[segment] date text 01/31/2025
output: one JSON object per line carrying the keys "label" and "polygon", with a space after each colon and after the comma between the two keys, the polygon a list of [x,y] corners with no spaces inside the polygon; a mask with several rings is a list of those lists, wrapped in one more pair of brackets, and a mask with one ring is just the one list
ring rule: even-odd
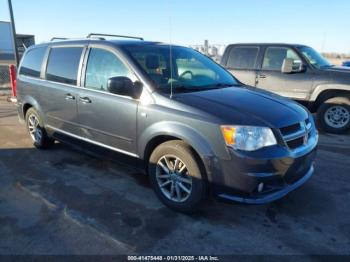
{"label": "date text 01/31/2025", "polygon": [[221,260],[217,257],[215,256],[128,256],[128,261],[217,261]]}

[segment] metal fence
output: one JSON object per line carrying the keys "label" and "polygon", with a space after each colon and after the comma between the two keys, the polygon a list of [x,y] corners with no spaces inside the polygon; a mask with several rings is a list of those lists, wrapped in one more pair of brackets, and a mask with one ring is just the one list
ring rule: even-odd
{"label": "metal fence", "polygon": [[10,83],[9,70],[9,66],[7,65],[0,65],[0,88],[10,88]]}

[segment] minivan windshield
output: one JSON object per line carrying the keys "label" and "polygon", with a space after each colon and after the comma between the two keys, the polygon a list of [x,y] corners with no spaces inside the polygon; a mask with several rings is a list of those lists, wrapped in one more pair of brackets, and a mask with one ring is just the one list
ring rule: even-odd
{"label": "minivan windshield", "polygon": [[307,47],[298,47],[299,50],[311,65],[312,65],[319,69],[327,67],[332,67],[332,64],[331,64],[320,54],[315,50],[313,48]]}
{"label": "minivan windshield", "polygon": [[229,73],[224,69],[209,58],[192,49],[178,46],[160,45],[148,45],[135,46],[131,45],[124,47],[129,54],[143,69],[155,84],[157,91],[169,93],[172,87],[174,93],[179,92],[193,92],[228,87],[238,85],[238,81]]}

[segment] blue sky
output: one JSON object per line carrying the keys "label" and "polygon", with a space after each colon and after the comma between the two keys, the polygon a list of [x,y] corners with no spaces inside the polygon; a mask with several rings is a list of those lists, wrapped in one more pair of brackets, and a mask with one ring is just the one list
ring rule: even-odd
{"label": "blue sky", "polygon": [[[241,42],[279,42],[300,43],[312,46],[321,51],[330,51],[350,53],[349,15],[350,5],[350,0],[243,0],[109,0],[12,0],[16,21],[17,33],[35,34],[38,42],[46,41],[54,36],[71,37],[85,36],[90,32],[125,34],[142,36],[149,40],[154,40],[166,42],[170,42],[170,19],[172,24],[171,36],[172,42],[183,45],[200,44],[207,38],[211,43],[222,44]],[[0,20],[8,20],[7,9],[7,0],[0,0]]]}

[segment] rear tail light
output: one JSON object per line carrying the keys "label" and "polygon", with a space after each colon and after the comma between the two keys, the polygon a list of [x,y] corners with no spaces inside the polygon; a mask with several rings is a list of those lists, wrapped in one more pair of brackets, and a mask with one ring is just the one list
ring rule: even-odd
{"label": "rear tail light", "polygon": [[9,72],[11,85],[12,91],[12,97],[17,97],[17,91],[16,74],[16,67],[14,65],[10,65],[9,68]]}

